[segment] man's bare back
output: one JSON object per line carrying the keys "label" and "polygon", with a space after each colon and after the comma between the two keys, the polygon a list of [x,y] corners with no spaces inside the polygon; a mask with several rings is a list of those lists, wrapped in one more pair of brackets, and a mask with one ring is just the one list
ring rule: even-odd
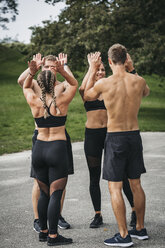
{"label": "man's bare back", "polygon": [[139,129],[137,117],[141,102],[142,97],[145,95],[146,84],[144,79],[142,77],[128,73],[124,71],[124,72],[113,75],[109,77],[98,82],[96,90],[98,89],[102,94],[107,111],[108,115],[108,122],[107,124],[108,132],[137,130]]}
{"label": "man's bare back", "polygon": [[142,97],[149,95],[149,89],[144,79],[140,76],[131,74],[125,71],[125,65],[112,65],[113,75],[107,78],[101,79],[91,88],[92,84],[92,75],[96,69],[97,65],[96,64],[96,58],[91,65],[91,81],[88,85],[88,88],[86,89],[85,96],[86,100],[91,100],[97,97],[102,94],[107,111],[108,118],[107,129],[108,132],[125,131],[139,130],[137,115],[138,117],[138,113],[140,106]]}

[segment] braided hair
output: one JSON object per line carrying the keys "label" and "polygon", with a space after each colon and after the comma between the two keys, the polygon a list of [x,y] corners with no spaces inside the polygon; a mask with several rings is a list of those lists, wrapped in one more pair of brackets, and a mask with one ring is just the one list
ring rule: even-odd
{"label": "braided hair", "polygon": [[43,103],[44,113],[44,118],[46,118],[50,116],[48,112],[48,108],[46,104],[46,93],[49,93],[52,97],[54,106],[55,106],[57,114],[58,116],[60,113],[60,111],[56,104],[56,97],[54,91],[54,84],[56,80],[55,76],[50,70],[46,70],[41,72],[40,72],[37,77],[37,82],[38,84],[41,89],[41,99]]}

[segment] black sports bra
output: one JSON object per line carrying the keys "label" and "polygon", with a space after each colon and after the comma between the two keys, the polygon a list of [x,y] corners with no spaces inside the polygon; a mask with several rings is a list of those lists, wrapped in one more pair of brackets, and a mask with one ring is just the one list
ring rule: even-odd
{"label": "black sports bra", "polygon": [[50,107],[52,103],[52,101],[49,107],[47,107],[47,110],[50,116],[48,116],[45,120],[44,116],[38,118],[34,118],[36,123],[39,129],[40,128],[46,128],[55,127],[64,126],[67,118],[67,116],[57,116],[51,115],[50,111]]}
{"label": "black sports bra", "polygon": [[92,101],[88,101],[84,102],[84,106],[86,110],[86,112],[90,111],[103,109],[106,110],[106,108],[104,104],[104,100],[101,100],[101,101],[97,99],[98,100]]}

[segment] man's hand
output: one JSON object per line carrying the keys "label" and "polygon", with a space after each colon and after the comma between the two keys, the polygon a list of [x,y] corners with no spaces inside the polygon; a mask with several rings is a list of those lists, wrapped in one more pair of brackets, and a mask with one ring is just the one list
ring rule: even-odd
{"label": "man's hand", "polygon": [[101,62],[101,56],[100,58],[101,53],[99,52],[94,52],[96,53],[91,53],[87,55],[89,66],[95,69],[96,69],[100,66]]}
{"label": "man's hand", "polygon": [[65,64],[67,64],[67,54],[61,53],[59,54],[58,55],[58,60],[64,63]]}
{"label": "man's hand", "polygon": [[36,61],[32,60],[29,62],[28,60],[29,71],[30,69],[29,73],[33,76],[35,75],[38,70]]}
{"label": "man's hand", "polygon": [[64,72],[64,60],[59,60],[58,56],[57,58],[56,56],[55,67],[56,72],[59,72],[60,74]]}
{"label": "man's hand", "polygon": [[127,59],[125,63],[125,69],[129,72],[133,71],[134,69],[133,62],[129,54],[127,52]]}
{"label": "man's hand", "polygon": [[35,61],[36,62],[37,70],[39,70],[41,66],[42,64],[43,66],[45,58],[41,59],[42,57],[43,56],[39,53],[35,55],[33,55],[33,61]]}

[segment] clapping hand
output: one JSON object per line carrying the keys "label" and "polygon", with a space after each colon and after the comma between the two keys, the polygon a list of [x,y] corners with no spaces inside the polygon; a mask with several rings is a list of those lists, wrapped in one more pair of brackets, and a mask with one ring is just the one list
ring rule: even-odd
{"label": "clapping hand", "polygon": [[61,53],[59,54],[58,55],[58,60],[64,63],[65,64],[67,64],[67,54]]}
{"label": "clapping hand", "polygon": [[125,68],[128,72],[132,72],[130,71],[134,70],[133,62],[129,54],[127,52],[127,58],[125,64]]}
{"label": "clapping hand", "polygon": [[56,72],[62,73],[64,70],[64,59],[57,57],[56,56],[55,67]]}
{"label": "clapping hand", "polygon": [[91,53],[87,55],[88,62],[90,67],[98,68],[100,66],[101,62],[101,55],[100,57],[101,53],[99,52],[94,52],[96,53]]}
{"label": "clapping hand", "polygon": [[35,54],[37,55],[33,55],[33,59],[36,63],[37,70],[39,70],[42,64],[43,66],[44,63],[45,58],[43,56],[43,60],[42,58],[41,60],[42,56],[40,53]]}
{"label": "clapping hand", "polygon": [[34,76],[38,70],[36,61],[32,60],[29,62],[28,60],[28,66],[30,71],[28,72],[33,76]]}

